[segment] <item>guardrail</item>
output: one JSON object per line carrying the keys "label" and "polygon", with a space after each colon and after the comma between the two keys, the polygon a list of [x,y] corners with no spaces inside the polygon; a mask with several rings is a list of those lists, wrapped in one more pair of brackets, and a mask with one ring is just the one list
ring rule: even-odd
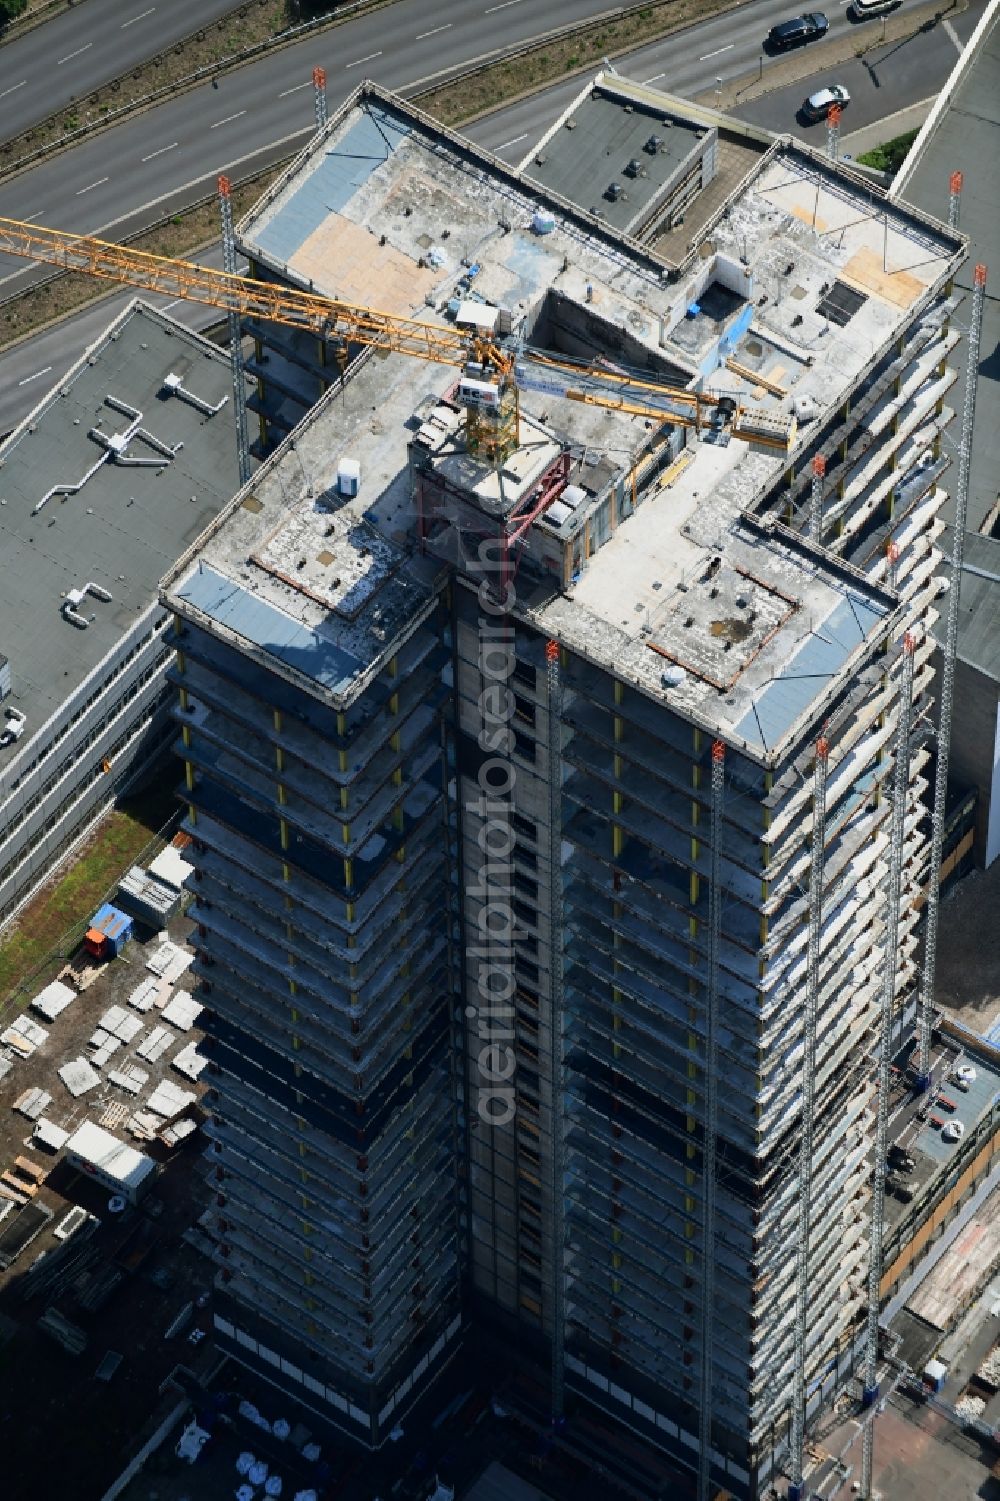
{"label": "guardrail", "polygon": [[[346,0],[335,12],[298,25],[202,68],[71,131],[23,156],[0,164],[0,181],[17,175],[56,153],[137,113],[219,75],[241,67],[270,51],[290,45],[310,34],[340,25],[361,11],[374,11],[393,4],[396,0]],[[249,10],[250,0],[246,1],[209,25],[199,27],[134,68],[100,85],[100,91],[117,89],[130,77],[135,78],[143,68],[152,67],[181,50],[190,42],[200,40],[211,27]],[[63,108],[39,121],[20,138],[56,123],[68,112]],[[0,146],[0,152],[9,151],[19,137]],[[93,91],[88,97],[94,99],[99,91]],[[74,107],[79,107],[82,101],[74,101]]]}
{"label": "guardrail", "polygon": [[[192,212],[217,200],[217,192],[213,190],[133,231],[115,242],[124,246],[132,244],[146,234],[171,224],[178,217]],[[55,268],[36,278],[27,286],[0,298],[0,310],[31,293],[73,273],[71,268]],[[285,165],[287,158],[273,164],[264,169],[257,169],[241,177],[230,179],[232,189],[237,189],[247,186],[268,173]],[[109,281],[105,283],[106,294],[129,289],[118,283]],[[141,289],[133,289],[138,296]]]}

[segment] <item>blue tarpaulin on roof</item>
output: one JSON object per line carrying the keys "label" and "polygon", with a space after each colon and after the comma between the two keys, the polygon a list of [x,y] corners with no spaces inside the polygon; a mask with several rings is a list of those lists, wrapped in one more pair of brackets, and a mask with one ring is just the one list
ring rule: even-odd
{"label": "blue tarpaulin on roof", "polygon": [[276,607],[242,589],[238,585],[201,561],[193,574],[174,590],[178,597],[188,601],[203,613],[303,674],[331,689],[337,689],[361,664],[357,658],[323,637],[316,630],[297,621]]}
{"label": "blue tarpaulin on roof", "polygon": [[274,212],[272,217],[261,229],[251,229],[251,237],[262,250],[282,264],[288,264],[302,245],[330,214],[339,212],[378,166],[382,164],[410,132],[409,127],[380,108],[371,105],[338,143],[327,151],[311,171],[303,173],[294,191]]}
{"label": "blue tarpaulin on roof", "polygon": [[776,745],[798,717],[878,623],[884,614],[883,609],[853,594],[847,594],[823,623],[815,626],[778,674],[757,695],[751,708],[734,727],[748,744],[757,744],[766,750]]}

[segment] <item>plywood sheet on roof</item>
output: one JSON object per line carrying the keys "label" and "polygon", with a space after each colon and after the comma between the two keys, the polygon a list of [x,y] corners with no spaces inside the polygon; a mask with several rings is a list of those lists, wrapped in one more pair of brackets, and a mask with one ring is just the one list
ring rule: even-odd
{"label": "plywood sheet on roof", "polygon": [[910,1311],[941,1330],[948,1329],[986,1276],[995,1262],[1000,1231],[1000,1191],[994,1190],[906,1304]]}
{"label": "plywood sheet on roof", "polygon": [[839,272],[840,278],[869,292],[873,292],[900,308],[909,308],[924,291],[926,285],[915,276],[904,270],[885,269],[881,257],[868,247],[863,246],[851,256]]}
{"label": "plywood sheet on roof", "polygon": [[335,285],[337,297],[388,312],[409,315],[424,306],[425,294],[433,288],[443,273],[427,268],[420,268],[412,258],[389,244],[380,245],[378,238],[367,228],[337,214],[325,220],[303,242],[289,262],[290,268],[299,276],[327,289]]}

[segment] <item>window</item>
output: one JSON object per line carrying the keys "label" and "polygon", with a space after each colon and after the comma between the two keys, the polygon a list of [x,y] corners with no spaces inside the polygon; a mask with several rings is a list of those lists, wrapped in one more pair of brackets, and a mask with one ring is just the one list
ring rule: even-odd
{"label": "window", "polygon": [[530,820],[519,813],[512,811],[509,816],[510,825],[519,836],[537,843],[537,827],[534,821]]}

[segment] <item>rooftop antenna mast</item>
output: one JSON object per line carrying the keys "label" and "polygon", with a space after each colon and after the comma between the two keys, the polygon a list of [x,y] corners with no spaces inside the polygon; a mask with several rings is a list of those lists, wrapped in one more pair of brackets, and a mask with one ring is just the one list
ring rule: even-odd
{"label": "rooftop antenna mast", "polygon": [[941,675],[939,720],[932,820],[923,967],[918,1004],[917,1084],[919,1089],[929,1088],[931,1068],[930,1060],[935,984],[940,893],[940,875],[943,851],[956,660],[959,629],[959,609],[968,501],[971,450],[987,270],[985,264],[977,264],[974,271],[972,313],[968,336],[968,358],[962,420],[952,554],[949,581],[947,619]]}

